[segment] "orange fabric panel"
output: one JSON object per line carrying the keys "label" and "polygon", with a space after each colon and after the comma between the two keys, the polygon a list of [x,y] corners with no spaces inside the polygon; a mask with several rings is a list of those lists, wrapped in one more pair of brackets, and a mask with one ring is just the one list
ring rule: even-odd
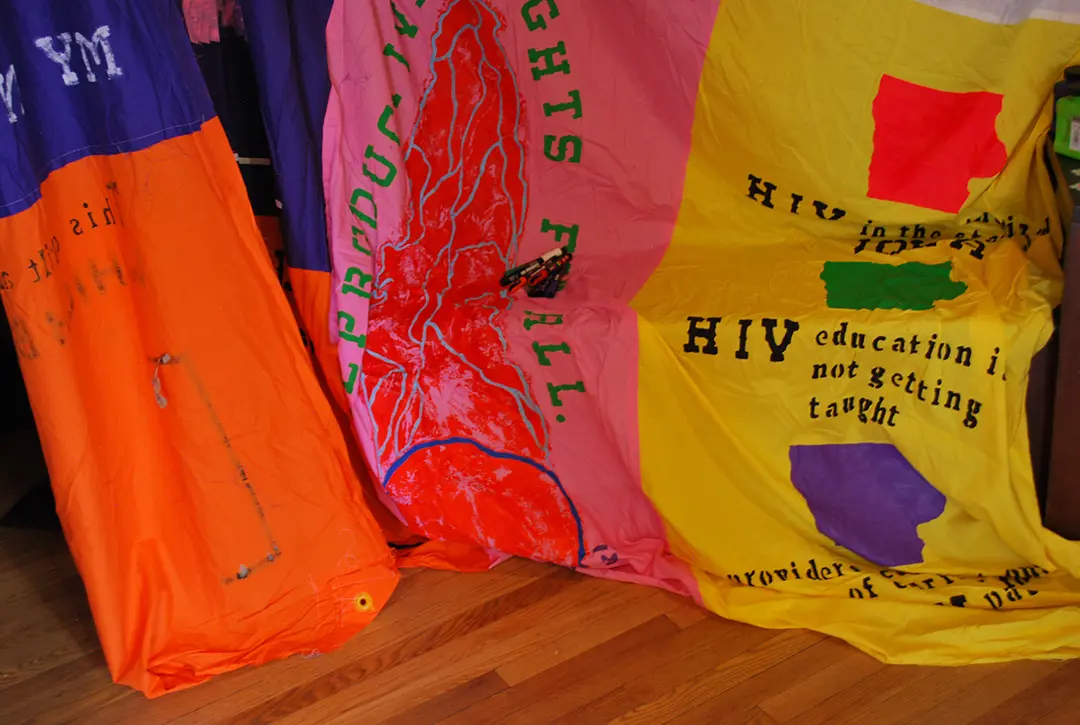
{"label": "orange fabric panel", "polygon": [[215,118],[198,131],[131,154],[88,157],[54,171],[42,185],[42,199],[30,209],[0,221],[2,298],[11,323],[67,539],[85,583],[106,657],[115,679],[153,696],[198,683],[217,673],[290,655],[334,649],[365,626],[386,603],[398,580],[394,559],[364,501],[341,428],[312,370],[252,215],[243,185],[219,122]]}

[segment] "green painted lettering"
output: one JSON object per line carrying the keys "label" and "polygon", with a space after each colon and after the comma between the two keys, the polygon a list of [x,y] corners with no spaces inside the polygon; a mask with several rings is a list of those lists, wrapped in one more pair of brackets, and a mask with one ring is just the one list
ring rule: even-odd
{"label": "green painted lettering", "polygon": [[[531,31],[547,28],[547,20],[559,17],[560,12],[554,0],[528,0],[523,4],[521,13],[527,28]],[[531,12],[541,4],[546,4],[548,15],[546,19],[540,12]]]}
{"label": "green painted lettering", "polygon": [[391,57],[403,64],[407,70],[411,70],[408,62],[404,57],[393,45],[388,43],[383,50],[383,55],[387,57]]}
{"label": "green painted lettering", "polygon": [[354,363],[349,363],[349,378],[343,381],[346,392],[350,395],[354,393],[355,388],[359,372],[359,366]]}
{"label": "green painted lettering", "polygon": [[355,318],[350,314],[344,311],[339,311],[337,314],[338,323],[345,321],[344,330],[339,329],[339,337],[343,340],[355,343],[358,348],[363,349],[366,345],[366,335],[362,334],[354,334],[354,330],[356,322]]}
{"label": "green painted lettering", "polygon": [[393,106],[386,105],[378,121],[377,128],[383,135],[396,144],[401,143],[397,133],[388,127],[389,122],[393,115],[394,111],[398,106],[403,98],[399,95],[395,93],[392,97]]}
{"label": "green painted lettering", "polygon": [[567,135],[559,137],[551,134],[544,136],[544,154],[548,159],[558,162],[566,161],[570,163],[580,163],[583,147],[581,138],[575,135]]}
{"label": "green painted lettering", "polygon": [[415,38],[418,31],[418,26],[412,25],[403,13],[397,7],[395,3],[391,2],[391,9],[395,19],[395,29],[399,35],[403,35],[410,38]]}
{"label": "green painted lettering", "polygon": [[563,314],[555,314],[537,313],[525,310],[526,319],[523,322],[524,328],[527,332],[534,326],[538,324],[551,325],[559,325],[563,324]]}
{"label": "green painted lettering", "polygon": [[365,151],[365,158],[374,160],[383,165],[385,171],[381,177],[372,172],[365,161],[363,165],[362,170],[364,175],[375,183],[384,188],[390,185],[396,177],[397,169],[388,159],[376,153],[372,145],[369,144]]}
{"label": "green painted lettering", "polygon": [[548,356],[548,353],[555,352],[561,352],[567,354],[571,354],[570,346],[566,342],[556,345],[542,345],[538,342],[534,342],[532,347],[541,366],[550,367],[552,363]]}
{"label": "green painted lettering", "polygon": [[[341,290],[343,295],[350,294],[355,294],[362,297],[370,299],[371,295],[369,292],[363,289],[373,278],[372,276],[355,267],[349,267],[346,272]],[[354,276],[360,279],[356,285],[352,284]]]}
{"label": "green painted lettering", "polygon": [[[372,193],[362,188],[355,188],[352,194],[350,204],[350,210],[359,222],[366,223],[373,229],[377,229],[377,209]],[[368,200],[371,204],[371,217],[357,209],[357,204],[361,198]]]}
{"label": "green painted lettering", "polygon": [[[372,256],[372,251],[365,232],[357,227],[351,227],[352,235],[352,242],[354,249],[369,256]],[[362,236],[365,244],[361,245],[361,238]]]}
{"label": "green painted lettering", "polygon": [[576,89],[569,91],[568,95],[570,100],[561,104],[543,103],[543,111],[546,117],[550,117],[557,113],[565,111],[573,111],[572,118],[577,119],[582,117],[582,108],[580,91]]}
{"label": "green painted lettering", "polygon": [[[555,240],[558,244],[564,244],[568,249],[572,254],[576,249],[576,244],[579,227],[577,224],[568,225],[556,224],[545,218],[541,221],[540,232],[545,233],[554,232]],[[563,241],[564,236],[568,236],[567,241]]]}
{"label": "green painted lettering", "polygon": [[583,381],[578,381],[571,385],[561,385],[557,386],[551,383],[546,384],[553,406],[561,408],[564,404],[560,397],[561,393],[569,391],[584,393],[585,389]]}
{"label": "green painted lettering", "polygon": [[545,76],[559,73],[570,74],[570,65],[568,59],[557,64],[553,63],[555,54],[566,55],[565,44],[561,40],[555,47],[544,49],[527,49],[529,62],[535,65],[543,61],[542,67],[532,67],[531,72],[535,81]]}

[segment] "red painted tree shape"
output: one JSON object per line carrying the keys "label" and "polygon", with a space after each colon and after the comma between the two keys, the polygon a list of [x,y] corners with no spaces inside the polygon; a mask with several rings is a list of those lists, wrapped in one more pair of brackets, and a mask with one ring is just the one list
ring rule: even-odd
{"label": "red painted tree shape", "polygon": [[385,487],[410,525],[429,537],[471,542],[502,551],[572,565],[579,560],[582,547],[580,519],[557,478],[543,465],[548,453],[547,423],[531,394],[525,372],[511,362],[499,319],[511,305],[497,280],[513,262],[524,225],[527,194],[524,113],[515,78],[498,37],[504,21],[482,0],[452,0],[441,16],[432,40],[431,74],[411,133],[406,140],[405,172],[409,182],[409,210],[400,239],[379,249],[379,274],[371,310],[362,384],[370,406]]}

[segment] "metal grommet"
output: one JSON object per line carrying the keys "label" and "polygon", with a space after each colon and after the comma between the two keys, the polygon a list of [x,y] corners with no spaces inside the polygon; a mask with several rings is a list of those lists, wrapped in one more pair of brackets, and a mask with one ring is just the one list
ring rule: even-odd
{"label": "metal grommet", "polygon": [[375,606],[374,601],[370,594],[363,592],[354,597],[354,605],[358,611],[365,612],[371,612],[375,610]]}

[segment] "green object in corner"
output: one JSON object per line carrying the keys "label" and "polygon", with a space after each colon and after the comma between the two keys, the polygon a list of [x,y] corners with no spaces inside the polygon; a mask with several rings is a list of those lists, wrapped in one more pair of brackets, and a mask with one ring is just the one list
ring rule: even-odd
{"label": "green object in corner", "polygon": [[1080,96],[1070,96],[1058,99],[1056,107],[1056,123],[1054,148],[1055,152],[1061,155],[1080,160]]}

